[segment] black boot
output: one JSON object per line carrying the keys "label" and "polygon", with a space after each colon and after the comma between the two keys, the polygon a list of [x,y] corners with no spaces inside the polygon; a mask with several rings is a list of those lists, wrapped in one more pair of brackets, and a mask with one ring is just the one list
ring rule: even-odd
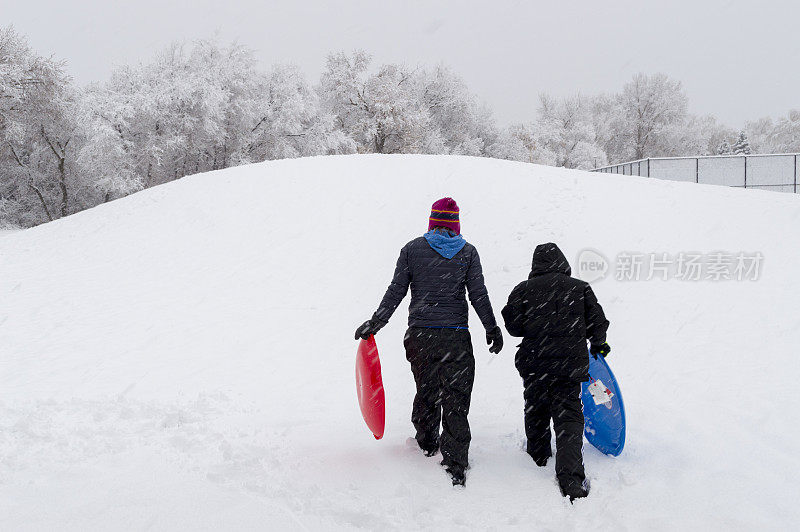
{"label": "black boot", "polygon": [[462,466],[456,465],[446,466],[446,472],[450,475],[452,482],[453,486],[460,486],[464,488],[466,480],[465,470]]}
{"label": "black boot", "polygon": [[562,496],[569,497],[570,503],[579,498],[584,498],[588,496],[590,488],[589,481],[585,480],[580,484],[573,483],[566,486],[559,484]]}
{"label": "black boot", "polygon": [[427,457],[431,457],[436,455],[439,451],[439,447],[438,442],[433,444],[418,442],[419,446],[423,453]]}
{"label": "black boot", "polygon": [[538,467],[545,467],[547,464],[549,457],[546,457],[538,459],[536,457],[532,457],[534,461]]}
{"label": "black boot", "polygon": [[548,454],[541,456],[534,453],[528,451],[527,453],[539,467],[546,467],[548,460],[553,454]]}
{"label": "black boot", "polygon": [[449,476],[451,477],[453,486],[465,486],[466,477],[465,472],[465,467],[459,464],[448,463],[444,460],[439,464],[444,467]]}

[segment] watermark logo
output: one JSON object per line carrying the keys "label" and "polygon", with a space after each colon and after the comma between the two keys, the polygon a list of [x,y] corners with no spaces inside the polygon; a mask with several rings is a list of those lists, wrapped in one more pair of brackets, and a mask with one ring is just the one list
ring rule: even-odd
{"label": "watermark logo", "polygon": [[596,282],[605,278],[612,272],[615,280],[624,282],[631,281],[671,280],[684,281],[756,281],[760,278],[763,265],[763,255],[759,252],[735,252],[716,251],[707,253],[693,252],[681,252],[673,254],[662,252],[621,252],[611,262],[599,251],[592,249],[584,249],[579,253],[577,262],[578,268],[577,277],[589,283]]}
{"label": "watermark logo", "polygon": [[595,282],[601,280],[606,277],[610,269],[609,261],[599,252],[593,249],[584,249],[579,253],[577,262],[578,266],[577,277],[589,283]]}

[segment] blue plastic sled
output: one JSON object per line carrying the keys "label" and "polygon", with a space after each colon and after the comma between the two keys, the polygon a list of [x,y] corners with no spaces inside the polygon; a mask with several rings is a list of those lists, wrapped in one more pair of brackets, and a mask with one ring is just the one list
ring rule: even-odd
{"label": "blue plastic sled", "polygon": [[[589,372],[591,381],[582,383],[582,394],[583,410],[585,421],[585,437],[591,444],[603,453],[608,455],[617,456],[622,452],[625,442],[626,426],[624,405],[619,386],[613,374],[604,357],[600,356],[596,359],[589,354]],[[613,395],[609,403],[597,405],[588,388],[595,380],[600,380]]]}

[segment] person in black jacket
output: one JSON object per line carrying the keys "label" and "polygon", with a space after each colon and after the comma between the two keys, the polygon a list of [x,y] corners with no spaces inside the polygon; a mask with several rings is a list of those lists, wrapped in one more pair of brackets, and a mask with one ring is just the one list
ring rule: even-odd
{"label": "person in black jacket", "polygon": [[459,207],[452,198],[444,198],[433,203],[428,233],[411,241],[402,248],[392,280],[377,310],[371,318],[356,330],[355,337],[365,339],[379,331],[388,321],[411,287],[408,327],[404,340],[406,354],[415,379],[417,392],[413,402],[412,421],[416,429],[416,441],[427,456],[433,456],[441,449],[443,465],[451,476],[454,485],[464,485],[471,435],[468,420],[475,365],[468,325],[468,308],[466,293],[487,332],[486,337],[490,353],[499,353],[503,344],[502,332],[496,322],[487,291],[477,250],[460,235]]}
{"label": "person in black jacket", "polygon": [[[588,495],[582,458],[582,442],[584,426],[581,398],[581,382],[588,381],[588,356],[606,355],[611,351],[605,339],[609,323],[589,284],[571,277],[571,269],[565,257],[555,243],[538,245],[534,251],[532,271],[528,279],[514,288],[502,313],[509,335],[523,338],[515,358],[515,364],[524,382],[525,426],[528,453],[538,466],[544,466],[552,454],[550,424],[552,417],[556,438],[556,473],[562,494],[573,500]],[[590,344],[589,354],[586,345],[587,338]]]}

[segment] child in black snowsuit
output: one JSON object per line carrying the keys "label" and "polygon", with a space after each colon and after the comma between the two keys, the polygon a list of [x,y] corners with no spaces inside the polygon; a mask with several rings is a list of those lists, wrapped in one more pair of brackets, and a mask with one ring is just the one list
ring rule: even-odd
{"label": "child in black snowsuit", "polygon": [[556,244],[548,243],[536,247],[533,257],[533,266],[529,279],[514,288],[502,313],[509,334],[523,338],[515,359],[515,364],[523,380],[525,404],[525,426],[528,453],[539,466],[544,466],[552,455],[550,423],[552,417],[556,438],[556,474],[562,493],[571,500],[588,495],[582,458],[582,442],[584,426],[581,398],[581,382],[589,380],[586,340],[590,342],[590,354],[606,356],[610,350],[605,338],[609,324],[589,284],[571,277],[571,269],[565,257]]}

